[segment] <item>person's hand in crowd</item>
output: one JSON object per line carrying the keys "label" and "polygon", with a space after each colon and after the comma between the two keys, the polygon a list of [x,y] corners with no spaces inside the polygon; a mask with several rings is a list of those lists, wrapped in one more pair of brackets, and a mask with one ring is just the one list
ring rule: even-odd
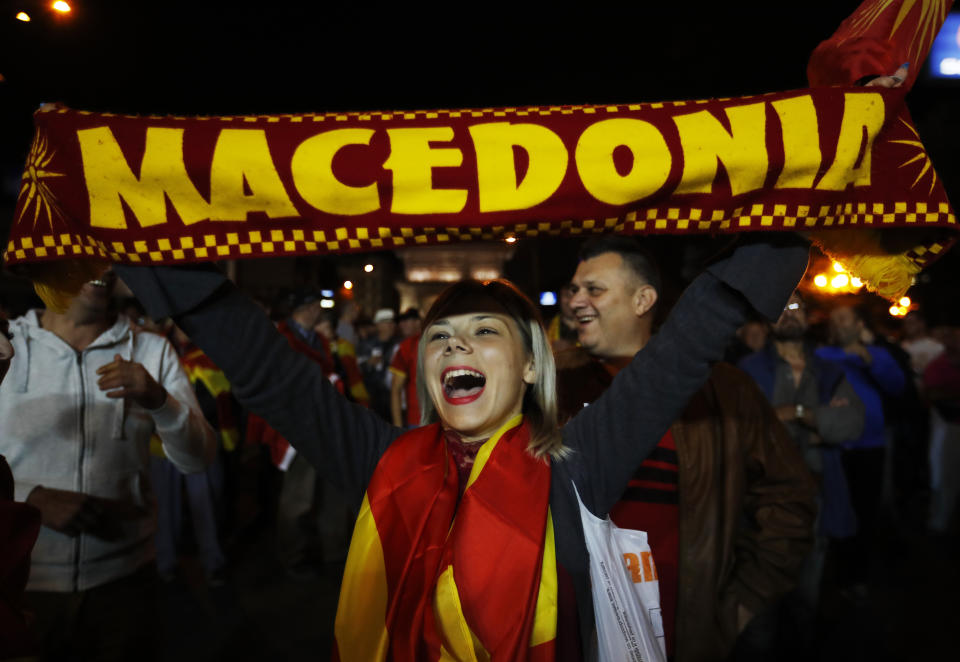
{"label": "person's hand in crowd", "polygon": [[866,345],[862,342],[858,342],[845,348],[846,352],[859,356],[868,367],[873,363],[873,358]]}
{"label": "person's hand in crowd", "polygon": [[780,421],[785,423],[790,422],[796,419],[796,407],[792,404],[786,404],[775,407],[775,411],[777,416]]}
{"label": "person's hand in crowd", "polygon": [[40,510],[42,524],[61,533],[74,537],[83,532],[105,540],[119,540],[123,534],[121,526],[122,521],[141,518],[147,513],[143,508],[124,501],[103,498],[83,493],[36,486],[27,497],[26,502]]}
{"label": "person's hand in crowd", "polygon": [[47,488],[39,486],[31,491],[26,500],[27,503],[37,508],[41,513],[41,520],[43,525],[70,536],[77,536],[82,531],[96,527],[103,514],[102,509],[96,499],[88,495],[77,492]]}
{"label": "person's hand in crowd", "polygon": [[879,76],[866,83],[865,86],[876,86],[888,88],[899,88],[904,84],[909,70],[909,63],[904,63],[892,75],[884,76]]}
{"label": "person's hand in crowd", "polygon": [[796,422],[811,429],[816,429],[816,417],[814,409],[794,404],[786,404],[775,407],[775,412],[779,420],[785,423]]}
{"label": "person's hand in crowd", "polygon": [[849,401],[846,397],[835,396],[830,402],[828,406],[833,408],[840,407],[845,407],[850,405]]}
{"label": "person's hand in crowd", "polygon": [[97,386],[111,398],[127,398],[144,408],[150,410],[158,409],[165,403],[167,395],[166,391],[147,371],[141,364],[125,360],[117,353],[113,362],[100,367],[96,371],[100,378]]}

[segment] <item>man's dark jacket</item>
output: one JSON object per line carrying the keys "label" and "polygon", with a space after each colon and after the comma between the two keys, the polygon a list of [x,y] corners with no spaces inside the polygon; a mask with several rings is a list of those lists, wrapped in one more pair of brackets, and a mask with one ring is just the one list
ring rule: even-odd
{"label": "man's dark jacket", "polygon": [[[753,380],[732,365],[720,363],[714,367],[707,383],[693,396],[680,418],[671,426],[678,457],[679,532],[678,587],[675,628],[675,662],[702,662],[726,659],[739,633],[738,614],[743,608],[749,617],[762,611],[793,587],[798,571],[812,544],[816,486],[793,442]],[[578,348],[561,353],[558,359],[558,389],[562,419],[576,413],[584,402],[591,402],[608,387],[613,377],[600,363]]]}

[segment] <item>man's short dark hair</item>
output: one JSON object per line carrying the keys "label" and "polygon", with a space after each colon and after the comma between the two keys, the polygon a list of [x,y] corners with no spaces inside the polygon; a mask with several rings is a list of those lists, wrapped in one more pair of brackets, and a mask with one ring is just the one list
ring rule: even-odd
{"label": "man's short dark hair", "polygon": [[651,286],[659,294],[661,290],[661,278],[659,269],[655,260],[649,252],[637,240],[630,237],[614,235],[607,235],[592,239],[583,244],[579,253],[579,259],[583,261],[594,258],[607,253],[614,253],[620,255],[625,265],[643,282]]}

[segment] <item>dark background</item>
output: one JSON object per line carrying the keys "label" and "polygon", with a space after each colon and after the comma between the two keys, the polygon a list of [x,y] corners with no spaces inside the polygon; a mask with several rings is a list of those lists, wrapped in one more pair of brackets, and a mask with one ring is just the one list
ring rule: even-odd
{"label": "dark background", "polygon": [[[41,102],[60,102],[78,109],[147,114],[238,114],[649,101],[738,95],[804,87],[808,55],[860,3],[848,0],[825,2],[638,2],[628,7],[580,2],[577,6],[462,3],[412,9],[308,2],[74,2],[71,14],[59,17],[38,0],[0,0],[0,215],[0,234],[7,234],[32,133],[32,112]],[[960,85],[933,84],[924,74],[908,99],[926,146],[952,200],[960,198]],[[574,252],[573,243],[522,242],[507,272],[531,290],[563,279]],[[960,259],[950,254],[923,274],[911,294],[935,316],[952,309],[952,284],[960,274]],[[669,257],[677,253],[678,238],[657,240]],[[12,19],[22,9],[33,17],[29,24]],[[529,277],[532,260],[542,275]]]}

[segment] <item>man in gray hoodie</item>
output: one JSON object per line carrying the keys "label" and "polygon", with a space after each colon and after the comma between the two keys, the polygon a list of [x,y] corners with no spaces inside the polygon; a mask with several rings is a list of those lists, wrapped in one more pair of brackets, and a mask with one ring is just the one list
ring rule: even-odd
{"label": "man in gray hoodie", "polygon": [[101,280],[87,283],[65,312],[33,311],[10,323],[15,353],[0,391],[0,454],[8,458],[15,480],[15,498],[39,509],[43,525],[32,555],[27,599],[37,616],[36,630],[46,655],[56,656],[69,651],[86,658],[129,660],[150,657],[156,573],[153,567],[154,501],[149,483],[149,443],[155,434],[171,461],[185,472],[202,470],[215,454],[215,434],[201,413],[188,380],[169,341],[159,335],[132,330],[128,319],[111,311],[110,297],[115,278],[110,272]]}

